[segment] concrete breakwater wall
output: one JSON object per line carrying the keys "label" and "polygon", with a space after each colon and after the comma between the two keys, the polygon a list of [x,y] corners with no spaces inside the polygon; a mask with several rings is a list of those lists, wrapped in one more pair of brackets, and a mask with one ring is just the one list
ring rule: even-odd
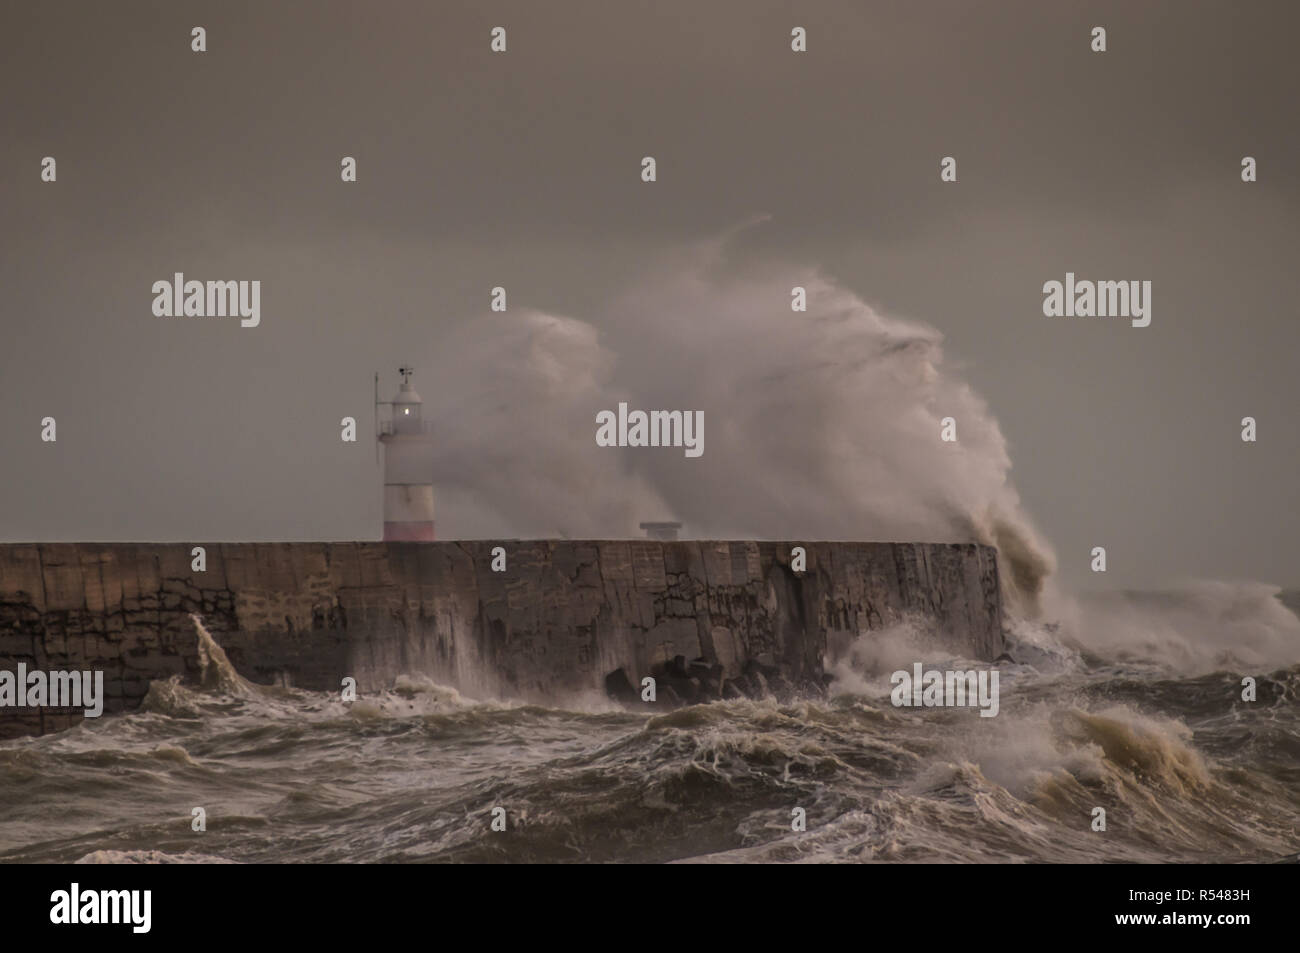
{"label": "concrete breakwater wall", "polygon": [[[137,708],[153,679],[197,677],[200,665],[191,612],[198,613],[239,672],[251,681],[335,692],[349,675],[363,694],[386,688],[399,673],[422,673],[472,696],[548,701],[600,693],[625,698],[646,674],[661,679],[660,700],[669,703],[735,695],[822,690],[826,655],[857,636],[911,617],[930,619],[958,654],[991,661],[1003,650],[996,551],[973,544],[609,540],[527,540],[523,541],[179,544],[0,544],[0,670],[102,670],[106,713]],[[61,729],[81,716],[61,710],[2,707],[0,736]],[[806,571],[791,571],[792,547],[806,549]],[[206,571],[191,568],[195,544],[205,546]],[[493,548],[505,549],[506,571],[493,571]]]}

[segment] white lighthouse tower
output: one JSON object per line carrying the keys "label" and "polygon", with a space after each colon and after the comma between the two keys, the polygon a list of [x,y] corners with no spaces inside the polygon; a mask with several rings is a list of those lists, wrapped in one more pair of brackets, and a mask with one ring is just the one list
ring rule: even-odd
{"label": "white lighthouse tower", "polygon": [[[433,442],[427,425],[422,418],[422,400],[409,383],[414,369],[407,366],[399,369],[402,379],[398,393],[391,402],[391,419],[379,422],[378,438],[384,449],[383,539],[387,541],[434,541]],[[378,417],[378,376],[376,372],[376,409]]]}

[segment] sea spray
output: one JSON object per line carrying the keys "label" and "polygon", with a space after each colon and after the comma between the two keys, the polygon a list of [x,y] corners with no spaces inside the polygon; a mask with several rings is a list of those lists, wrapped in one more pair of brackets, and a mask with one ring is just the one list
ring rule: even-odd
{"label": "sea spray", "polygon": [[198,658],[200,666],[200,685],[204,690],[221,692],[232,695],[248,695],[256,692],[256,687],[240,676],[229,660],[224,650],[214,640],[198,614],[192,612],[189,617],[193,621],[198,640]]}
{"label": "sea spray", "polygon": [[1300,659],[1300,619],[1280,600],[1281,588],[1263,583],[1193,579],[1159,592],[1102,592],[1071,598],[1057,596],[1054,607],[1069,638],[1076,644],[1104,657],[1135,663],[1147,662],[1190,676],[1217,671],[1262,672],[1296,664]]}
{"label": "sea spray", "polygon": [[[1025,513],[1013,485],[1007,442],[987,405],[945,357],[941,332],[921,321],[888,316],[813,267],[779,261],[748,269],[728,260],[730,244],[761,218],[649,262],[621,296],[601,304],[588,320],[523,308],[460,324],[425,359],[450,400],[438,413],[440,452],[433,477],[442,495],[445,531],[452,536],[624,537],[638,534],[638,522],[662,513],[682,521],[693,537],[797,540],[894,539],[987,543],[999,547],[1005,608],[1013,615],[1035,615],[1055,559]],[[591,438],[594,414],[622,403],[632,407],[684,407],[708,413],[710,449],[702,458],[598,447]],[[807,312],[791,313],[790,290],[807,289]],[[955,419],[957,441],[940,440],[940,421]]]}

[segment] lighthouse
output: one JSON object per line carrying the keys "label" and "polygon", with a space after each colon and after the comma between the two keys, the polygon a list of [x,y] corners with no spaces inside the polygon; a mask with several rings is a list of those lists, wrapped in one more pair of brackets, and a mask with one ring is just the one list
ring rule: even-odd
{"label": "lighthouse", "polygon": [[[433,454],[432,437],[422,417],[422,401],[411,385],[412,367],[406,366],[399,369],[401,380],[399,391],[390,403],[391,413],[389,420],[378,420],[377,437],[383,448],[384,482],[383,513],[385,541],[430,541],[434,539]],[[379,418],[378,377],[376,372],[376,417]]]}

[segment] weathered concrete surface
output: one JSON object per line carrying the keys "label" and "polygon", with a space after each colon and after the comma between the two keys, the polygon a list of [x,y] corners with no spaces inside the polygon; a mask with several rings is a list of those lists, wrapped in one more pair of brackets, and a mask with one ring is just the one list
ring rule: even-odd
{"label": "weathered concrete surface", "polygon": [[[632,685],[680,657],[739,685],[756,669],[792,688],[820,690],[828,644],[917,615],[934,621],[957,653],[990,661],[1003,650],[996,551],[971,544],[540,540],[536,541],[206,544],[207,572],[191,571],[191,544],[0,544],[0,669],[104,670],[107,713],[137,707],[152,679],[198,675],[197,640],[188,613],[197,611],[240,673],[254,682],[289,684],[315,690],[338,690],[343,676],[354,676],[362,693],[387,687],[399,673],[424,673],[467,694],[544,701],[606,691],[606,678],[620,669]],[[60,729],[78,716],[44,710],[0,708],[0,736]],[[792,573],[789,555],[796,544],[807,550],[807,572]],[[492,547],[506,548],[507,572],[491,572]]]}

